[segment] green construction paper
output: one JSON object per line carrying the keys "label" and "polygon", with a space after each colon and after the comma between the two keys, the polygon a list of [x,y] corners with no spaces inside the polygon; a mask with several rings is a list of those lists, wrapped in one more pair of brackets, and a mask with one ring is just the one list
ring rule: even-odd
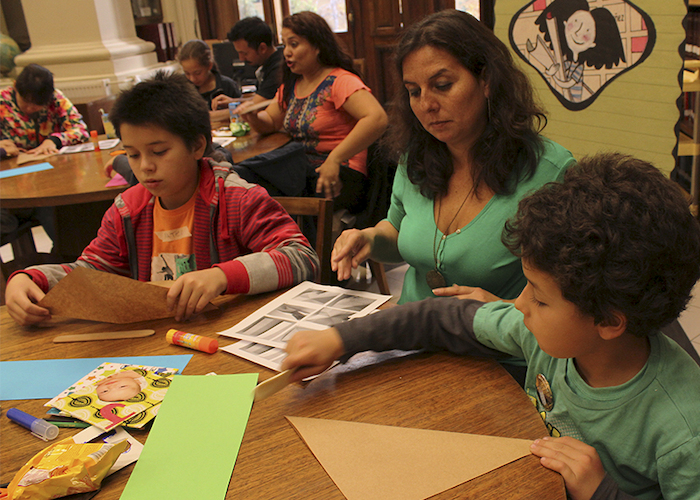
{"label": "green construction paper", "polygon": [[121,496],[120,500],[192,500],[219,500],[225,498],[235,462],[243,437],[253,402],[253,391],[257,382],[258,374],[242,374],[207,376],[193,376],[181,375],[175,378],[170,386],[136,465]]}

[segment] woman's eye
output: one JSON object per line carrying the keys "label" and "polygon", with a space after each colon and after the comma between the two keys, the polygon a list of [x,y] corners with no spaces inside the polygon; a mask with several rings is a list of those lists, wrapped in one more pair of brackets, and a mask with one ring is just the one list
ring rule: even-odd
{"label": "woman's eye", "polygon": [[411,98],[415,98],[419,96],[420,94],[420,89],[408,89],[408,93]]}
{"label": "woman's eye", "polygon": [[445,91],[449,90],[452,86],[452,85],[451,81],[450,83],[445,83],[437,84],[436,87],[439,91]]}
{"label": "woman's eye", "polygon": [[167,150],[159,151],[155,151],[152,153],[158,156],[161,156],[165,154],[168,150],[166,149]]}

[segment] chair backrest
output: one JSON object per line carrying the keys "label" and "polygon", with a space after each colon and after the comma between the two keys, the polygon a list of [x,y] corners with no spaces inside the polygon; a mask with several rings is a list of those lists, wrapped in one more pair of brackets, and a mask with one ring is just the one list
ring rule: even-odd
{"label": "chair backrest", "polygon": [[216,62],[218,69],[221,74],[230,78],[233,78],[234,72],[233,64],[236,59],[238,59],[236,51],[231,41],[224,41],[222,42],[212,43],[213,58]]}
{"label": "chair backrest", "polygon": [[331,280],[331,271],[330,262],[332,238],[333,206],[333,201],[328,199],[311,197],[274,197],[282,206],[296,221],[300,228],[303,226],[302,219],[303,216],[313,216],[317,218],[316,231],[316,239],[314,247],[320,259],[320,273],[319,282],[323,284],[330,284]]}
{"label": "chair backrest", "polygon": [[367,193],[367,204],[361,212],[356,214],[357,218],[355,228],[362,229],[373,226],[386,217],[391,200],[391,194],[394,176],[397,168],[397,163],[389,158],[387,153],[377,141],[368,147],[367,166],[369,185]]}
{"label": "chair backrest", "polygon": [[105,132],[100,111],[101,108],[105,113],[109,113],[117,98],[116,94],[87,102],[85,105],[86,109],[86,113],[83,117],[89,130],[96,130],[100,134],[104,134]]}

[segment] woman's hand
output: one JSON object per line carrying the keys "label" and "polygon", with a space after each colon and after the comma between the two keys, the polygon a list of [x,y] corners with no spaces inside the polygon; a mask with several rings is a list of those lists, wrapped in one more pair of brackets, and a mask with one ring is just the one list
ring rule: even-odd
{"label": "woman's hand", "polygon": [[339,177],[340,167],[340,163],[328,157],[322,165],[315,169],[319,176],[317,181],[316,190],[317,193],[324,193],[326,199],[332,199],[336,197],[340,194],[342,187],[342,183]]}
{"label": "woman's hand", "polygon": [[558,438],[546,437],[535,441],[531,444],[531,452],[535,455],[541,457],[540,461],[543,466],[559,473],[564,479],[567,492],[572,500],[590,500],[606,474],[598,454],[594,448],[580,441],[570,437],[564,437]]}
{"label": "woman's hand", "polygon": [[515,302],[512,300],[506,301],[483,289],[478,287],[460,286],[456,284],[451,285],[453,286],[447,287],[436,288],[431,291],[437,296],[455,296],[461,299],[471,299],[483,302],[503,301],[506,302]]}
{"label": "woman's hand", "polygon": [[20,325],[25,326],[35,324],[52,318],[49,310],[36,304],[46,295],[39,287],[27,274],[20,273],[16,275],[7,283],[5,296],[8,312],[13,319]]}
{"label": "woman's hand", "polygon": [[291,382],[298,381],[310,376],[319,374],[326,370],[333,362],[344,354],[344,346],[338,331],[334,328],[320,331],[301,331],[296,333],[288,342],[285,349],[288,354],[280,366],[283,371],[289,369],[297,369],[290,378]]}
{"label": "woman's hand", "polygon": [[371,229],[360,230],[354,229],[343,231],[336,241],[331,254],[331,269],[336,272],[339,281],[343,281],[349,279],[353,269],[355,269],[371,255],[374,240]]}
{"label": "woman's hand", "polygon": [[53,154],[58,153],[58,149],[55,144],[51,139],[45,139],[38,147],[28,151],[29,154]]}

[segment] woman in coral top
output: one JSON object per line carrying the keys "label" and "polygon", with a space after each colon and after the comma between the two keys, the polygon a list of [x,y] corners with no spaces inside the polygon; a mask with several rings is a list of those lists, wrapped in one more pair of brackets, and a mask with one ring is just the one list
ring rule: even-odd
{"label": "woman in coral top", "polygon": [[304,145],[313,169],[309,175],[312,187],[321,196],[334,199],[334,210],[345,208],[355,213],[364,207],[367,176],[366,162],[367,147],[382,135],[388,124],[386,113],[353,68],[351,58],[342,50],[331,29],[323,18],[312,12],[300,12],[284,18],[282,25],[285,63],[283,70],[283,82],[274,100],[264,111],[242,115],[260,133],[271,133],[282,129]]}

